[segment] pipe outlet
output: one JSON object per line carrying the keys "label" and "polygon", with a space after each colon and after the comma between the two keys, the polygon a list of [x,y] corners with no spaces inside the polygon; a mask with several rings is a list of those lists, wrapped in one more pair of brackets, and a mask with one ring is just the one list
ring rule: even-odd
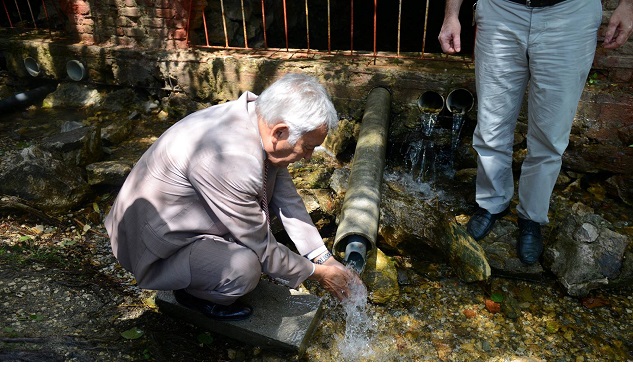
{"label": "pipe outlet", "polygon": [[71,60],[67,62],[66,67],[67,74],[71,80],[76,81],[80,81],[84,79],[87,75],[86,70],[84,66],[80,61],[76,60]]}
{"label": "pipe outlet", "polygon": [[36,77],[40,75],[41,71],[40,67],[38,63],[34,58],[30,57],[26,57],[23,61],[27,73],[33,77]]}
{"label": "pipe outlet", "polygon": [[420,110],[424,113],[436,114],[442,111],[445,105],[445,101],[442,95],[437,92],[433,91],[426,91],[419,97],[417,103]]}
{"label": "pipe outlet", "polygon": [[448,95],[446,100],[446,104],[449,111],[454,114],[465,114],[471,110],[474,104],[474,98],[472,93],[466,89],[462,88],[458,88],[451,91]]}

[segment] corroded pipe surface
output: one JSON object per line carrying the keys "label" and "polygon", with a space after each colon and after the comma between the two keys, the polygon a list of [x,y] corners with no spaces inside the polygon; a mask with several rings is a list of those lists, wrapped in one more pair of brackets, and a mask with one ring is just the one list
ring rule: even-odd
{"label": "corroded pipe surface", "polygon": [[382,181],[385,162],[390,114],[391,94],[387,89],[380,87],[373,88],[368,96],[355,151],[347,189],[343,203],[333,249],[335,253],[345,251],[345,260],[347,264],[351,264],[356,271],[360,273],[364,269],[366,252],[375,247],[378,229]]}

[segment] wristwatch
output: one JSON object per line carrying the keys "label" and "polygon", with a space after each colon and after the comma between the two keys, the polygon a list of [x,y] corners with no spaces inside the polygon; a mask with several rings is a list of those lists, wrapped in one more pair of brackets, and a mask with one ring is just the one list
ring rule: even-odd
{"label": "wristwatch", "polygon": [[332,253],[328,251],[325,252],[325,253],[321,255],[321,257],[314,261],[313,262],[320,265],[324,263],[326,261],[331,257],[332,257]]}

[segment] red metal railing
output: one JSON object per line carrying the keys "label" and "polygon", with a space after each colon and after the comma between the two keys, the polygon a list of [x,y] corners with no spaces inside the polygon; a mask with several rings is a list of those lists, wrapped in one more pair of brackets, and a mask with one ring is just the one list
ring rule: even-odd
{"label": "red metal railing", "polygon": [[[51,29],[49,15],[45,0],[38,1],[32,0],[28,1],[20,0],[1,0],[6,22],[10,29],[47,31],[50,35]],[[32,2],[33,3],[39,6],[41,2],[41,8],[38,10],[33,8]],[[57,6],[55,2],[52,2],[53,6]],[[40,21],[40,26],[38,26],[38,21]],[[43,15],[38,12],[42,11]],[[22,14],[26,14],[25,18]],[[58,9],[55,10],[59,13]]]}
{"label": "red metal railing", "polygon": [[[367,35],[366,29],[355,30],[355,7],[354,0],[349,0],[349,9],[350,13],[349,26],[350,37],[348,50],[332,51],[332,20],[330,10],[330,0],[305,0],[305,14],[289,14],[288,4],[283,0],[281,5],[283,9],[283,39],[285,43],[285,51],[304,52],[311,54],[331,54],[355,56],[361,55],[379,57],[418,58],[440,58],[440,54],[437,50],[434,54],[427,51],[427,37],[434,37],[436,42],[437,34],[427,35],[427,26],[429,22],[429,11],[431,0],[426,0],[423,17],[424,21],[423,33],[419,43],[421,47],[418,51],[402,53],[401,48],[401,32],[403,19],[402,8],[403,0],[398,0],[397,21],[397,39],[395,47],[390,50],[378,50],[377,37],[379,31],[378,14],[379,0],[373,0],[373,24],[371,32],[373,50],[362,52],[354,49],[354,41],[357,34]],[[258,48],[249,46],[249,39],[244,0],[239,1],[242,15],[241,24],[244,41],[239,45],[232,45],[227,31],[227,21],[224,0],[208,0],[207,4],[219,1],[224,37],[224,45],[212,42],[209,35],[210,29],[207,23],[207,13],[211,11],[208,4],[206,10],[195,0],[191,0],[192,4],[197,3],[190,9],[188,22],[187,37],[190,46],[195,47],[247,50],[262,50]],[[311,47],[309,13],[309,1],[315,1],[321,4],[325,1],[327,8],[327,50],[319,50]],[[305,15],[305,28],[306,36],[302,46],[292,45],[289,35],[290,31],[288,21],[290,16],[294,20]],[[193,42],[190,37],[190,33],[201,31],[191,29],[192,20],[202,18],[204,33],[204,41]],[[269,44],[269,31],[266,26],[262,28],[264,50],[283,50],[283,47],[271,48]],[[261,0],[261,25],[266,25],[267,6],[265,0]],[[443,19],[443,13],[435,15]],[[463,28],[468,29],[468,24],[464,23]],[[407,0],[417,2],[422,0]]]}

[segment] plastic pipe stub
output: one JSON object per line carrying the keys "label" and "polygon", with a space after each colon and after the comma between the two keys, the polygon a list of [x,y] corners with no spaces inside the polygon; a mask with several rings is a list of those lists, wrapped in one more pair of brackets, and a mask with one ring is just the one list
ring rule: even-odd
{"label": "plastic pipe stub", "polygon": [[80,61],[76,60],[72,60],[67,62],[66,66],[66,70],[68,75],[71,80],[75,81],[79,81],[83,80],[86,76],[86,70],[84,66]]}
{"label": "plastic pipe stub", "polygon": [[40,75],[41,71],[40,67],[38,63],[34,58],[30,57],[26,57],[23,62],[26,70],[31,76],[36,77]]}

